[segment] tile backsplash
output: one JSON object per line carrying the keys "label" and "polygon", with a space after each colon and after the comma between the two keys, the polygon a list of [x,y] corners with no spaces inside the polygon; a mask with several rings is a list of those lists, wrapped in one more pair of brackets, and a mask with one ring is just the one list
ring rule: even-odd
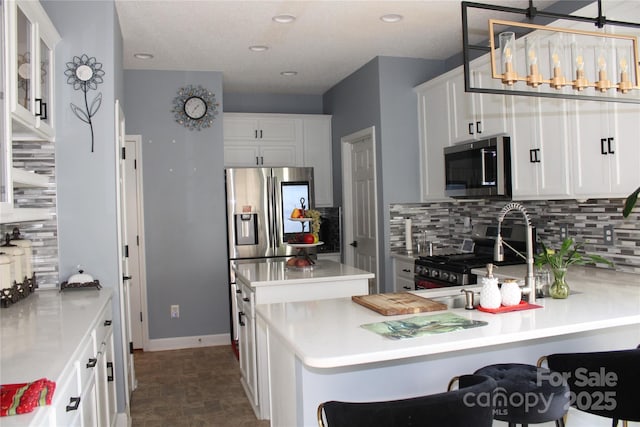
{"label": "tile backsplash", "polygon": [[[24,208],[45,208],[55,212],[56,208],[55,159],[54,152],[55,148],[53,143],[20,141],[13,143],[13,166],[49,176],[49,182],[46,188],[14,188],[14,202],[17,207]],[[58,233],[56,216],[54,215],[51,220],[26,222],[11,224],[0,224],[0,231],[4,237],[6,233],[11,234],[14,227],[18,227],[23,238],[31,241],[33,253],[33,267],[39,288],[50,288],[57,287],[59,283],[58,264]]]}
{"label": "tile backsplash", "polygon": [[[600,199],[581,202],[573,200],[545,201],[521,201],[537,230],[538,239],[543,241],[547,246],[557,247],[561,241],[560,227],[566,224],[569,237],[584,244],[584,252],[601,255],[616,264],[612,268],[618,271],[640,273],[640,217],[637,207],[627,219],[622,216],[624,199]],[[459,248],[464,238],[470,237],[472,224],[497,224],[497,218],[506,201],[446,201],[444,202],[417,204],[394,204],[390,206],[390,248],[392,252],[403,251],[405,247],[405,218],[411,218],[413,238],[415,239],[421,231],[425,231],[436,249],[449,248],[453,251]],[[604,239],[604,226],[613,226],[614,238],[612,245],[606,245]],[[522,222],[521,214],[515,212],[507,215],[504,221]]]}

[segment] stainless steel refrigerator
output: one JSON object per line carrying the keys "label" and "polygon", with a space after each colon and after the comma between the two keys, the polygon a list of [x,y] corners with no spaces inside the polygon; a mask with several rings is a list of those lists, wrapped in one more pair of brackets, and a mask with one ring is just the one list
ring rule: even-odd
{"label": "stainless steel refrigerator", "polygon": [[231,323],[233,342],[237,343],[238,321],[238,310],[235,296],[237,287],[232,267],[233,263],[249,259],[262,259],[266,261],[295,254],[295,249],[285,244],[291,236],[301,232],[301,223],[287,220],[294,208],[300,208],[302,202],[307,210],[315,208],[313,168],[227,168],[225,174],[227,212],[228,250],[230,285]]}

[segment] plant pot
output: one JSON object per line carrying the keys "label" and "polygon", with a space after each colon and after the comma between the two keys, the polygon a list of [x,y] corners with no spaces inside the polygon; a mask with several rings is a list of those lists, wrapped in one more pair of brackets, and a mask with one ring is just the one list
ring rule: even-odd
{"label": "plant pot", "polygon": [[570,289],[566,282],[565,278],[567,270],[566,268],[558,268],[556,269],[552,269],[554,280],[552,284],[549,289],[549,293],[552,298],[559,299],[566,299],[569,295]]}

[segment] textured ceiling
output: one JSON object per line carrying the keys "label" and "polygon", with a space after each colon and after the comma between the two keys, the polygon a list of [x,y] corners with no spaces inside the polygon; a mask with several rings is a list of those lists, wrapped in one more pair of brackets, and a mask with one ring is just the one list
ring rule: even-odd
{"label": "textured ceiling", "polygon": [[[241,93],[322,94],[376,56],[387,56],[432,59],[445,59],[461,51],[461,2],[454,0],[375,1],[367,0],[233,1],[211,0],[115,0],[124,41],[124,67],[130,69],[222,71],[225,91]],[[487,18],[501,16],[476,9],[470,19],[471,32],[478,42],[486,33]],[[292,14],[297,18],[292,24],[278,24],[271,19],[279,14]],[[528,6],[528,0],[482,1],[524,8]],[[404,15],[400,23],[383,23],[379,17],[390,13]],[[154,59],[140,60],[133,57],[136,52],[153,53]],[[264,52],[250,52],[249,45],[267,45],[270,49]],[[536,0],[535,7],[542,9],[555,2]],[[297,76],[285,77],[279,73],[291,70],[298,71]]]}

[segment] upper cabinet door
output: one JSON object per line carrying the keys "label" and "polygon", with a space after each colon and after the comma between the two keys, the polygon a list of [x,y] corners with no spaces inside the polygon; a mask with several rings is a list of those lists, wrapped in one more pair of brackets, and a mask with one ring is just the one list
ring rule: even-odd
{"label": "upper cabinet door", "polygon": [[[451,87],[450,122],[452,141],[454,143],[477,139],[482,139],[506,132],[506,119],[505,96],[497,94],[482,94],[465,91],[464,76],[464,68],[460,66],[450,82]],[[472,87],[481,87],[486,88],[490,87],[501,86],[500,82],[491,78],[487,59],[482,58],[470,64],[470,79]]]}
{"label": "upper cabinet door", "polygon": [[15,3],[7,2],[8,12],[7,17],[8,21],[11,71],[11,113],[23,121],[25,125],[35,127],[36,122],[35,111],[35,88],[36,84],[35,69],[32,64],[35,59],[35,42],[36,24],[26,11]]}
{"label": "upper cabinet door", "polygon": [[7,45],[9,54],[10,110],[14,122],[13,131],[14,139],[38,139],[53,140],[55,135],[53,127],[53,84],[55,75],[54,58],[54,48],[60,37],[39,2],[22,0],[5,1],[6,14],[5,21],[8,31]]}

